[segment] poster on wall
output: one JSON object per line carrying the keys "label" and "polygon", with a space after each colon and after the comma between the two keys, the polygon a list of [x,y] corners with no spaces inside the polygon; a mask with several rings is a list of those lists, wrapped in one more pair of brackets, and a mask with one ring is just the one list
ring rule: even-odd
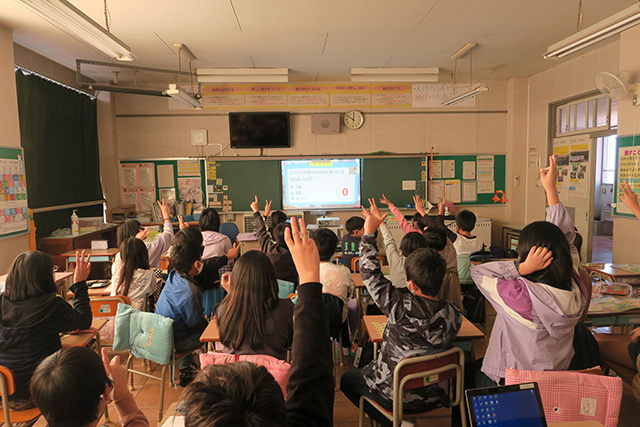
{"label": "poster on wall", "polygon": [[28,210],[26,181],[22,155],[22,149],[0,147],[0,237],[6,237],[17,234],[27,232],[29,219]]}
{"label": "poster on wall", "polygon": [[[629,184],[631,188],[636,194],[640,194],[640,147],[628,146],[630,147],[618,147],[618,154],[617,182],[619,187],[622,182],[626,180]],[[621,214],[633,214],[631,210],[623,203],[619,199],[622,191],[616,191],[617,196],[616,205],[616,213]]]}

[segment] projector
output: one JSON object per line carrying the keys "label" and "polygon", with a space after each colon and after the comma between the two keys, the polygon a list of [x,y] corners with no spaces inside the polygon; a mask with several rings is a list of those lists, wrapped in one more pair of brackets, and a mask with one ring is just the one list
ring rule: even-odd
{"label": "projector", "polygon": [[316,222],[318,227],[339,227],[340,225],[340,218],[338,217],[319,217],[321,218],[317,218]]}

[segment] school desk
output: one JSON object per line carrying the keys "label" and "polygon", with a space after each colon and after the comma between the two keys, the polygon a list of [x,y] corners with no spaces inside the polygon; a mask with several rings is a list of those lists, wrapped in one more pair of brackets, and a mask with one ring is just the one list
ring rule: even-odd
{"label": "school desk", "polygon": [[[120,251],[116,248],[107,248],[109,249],[82,249],[74,250],[62,253],[60,256],[64,258],[65,262],[65,271],[73,271],[75,268],[75,263],[76,251],[80,254],[84,251],[85,255],[91,255],[90,261],[92,265],[96,265],[99,263],[105,263],[103,268],[104,272],[99,275],[103,277],[96,277],[96,279],[103,279],[105,275],[109,278],[111,265],[114,262],[116,254]],[[94,270],[92,267],[92,273]]]}
{"label": "school desk", "polygon": [[89,232],[81,233],[76,236],[69,235],[65,236],[51,237],[43,238],[39,246],[39,250],[49,254],[52,258],[55,264],[62,266],[65,261],[61,254],[68,251],[91,247],[91,241],[96,240],[108,240],[109,247],[113,247],[117,246],[116,235],[117,224],[108,224],[98,230]]}
{"label": "school desk", "polygon": [[[366,330],[374,347],[373,351],[374,355],[377,354],[377,344],[382,342],[384,330],[387,322],[387,317],[384,315],[365,315],[363,318]],[[469,342],[474,339],[480,339],[485,337],[484,333],[477,328],[476,326],[463,316],[462,317],[462,323],[459,331],[456,337],[455,345],[460,347],[460,343],[465,342]],[[469,350],[461,348],[466,352]]]}
{"label": "school desk", "polygon": [[[95,288],[89,287],[88,289],[88,293],[89,297],[99,297],[110,296],[111,294],[111,290],[112,286],[110,283],[108,286]],[[67,298],[70,299],[73,297],[73,293],[69,290],[67,293]]]}
{"label": "school desk", "polygon": [[96,341],[96,353],[101,354],[100,330],[107,324],[108,320],[104,318],[93,318],[90,329],[83,330],[73,333],[63,334],[60,339],[63,348],[83,346],[89,345],[94,338]]}
{"label": "school desk", "polygon": [[200,342],[207,343],[207,351],[215,351],[215,342],[220,342],[220,334],[217,319],[215,316],[209,321],[208,325],[202,334],[200,338]]}
{"label": "school desk", "polygon": [[591,275],[594,278],[606,280],[612,282],[636,283],[640,283],[640,272],[633,272],[613,267],[613,264],[606,264],[602,267],[600,267],[585,265],[584,266]]}
{"label": "school desk", "polygon": [[[635,325],[640,325],[640,308],[636,308],[624,311],[594,311],[594,306],[590,305],[585,323],[590,326],[596,327],[607,326],[611,326],[611,333],[627,333]],[[636,301],[638,300],[630,297],[612,297],[618,300],[631,300]]]}

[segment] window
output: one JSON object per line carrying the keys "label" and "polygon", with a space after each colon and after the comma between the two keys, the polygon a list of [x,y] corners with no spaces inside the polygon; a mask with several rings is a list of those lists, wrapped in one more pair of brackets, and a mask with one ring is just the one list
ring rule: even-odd
{"label": "window", "polygon": [[603,143],[602,172],[602,184],[614,184],[615,179],[616,151],[616,135],[611,135],[613,136],[603,137]]}
{"label": "window", "polygon": [[584,133],[596,130],[604,130],[617,127],[617,101],[610,101],[606,96],[599,94],[599,95],[555,106],[555,137]]}

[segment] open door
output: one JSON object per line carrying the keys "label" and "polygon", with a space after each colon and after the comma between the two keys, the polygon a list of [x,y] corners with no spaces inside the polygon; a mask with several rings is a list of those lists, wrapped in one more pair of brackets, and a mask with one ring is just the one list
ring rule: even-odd
{"label": "open door", "polygon": [[595,174],[596,145],[589,135],[577,135],[577,136],[553,139],[553,153],[557,156],[558,174],[558,190],[562,201],[571,215],[575,225],[583,240],[581,255],[583,262],[590,262],[592,254],[594,194]]}

